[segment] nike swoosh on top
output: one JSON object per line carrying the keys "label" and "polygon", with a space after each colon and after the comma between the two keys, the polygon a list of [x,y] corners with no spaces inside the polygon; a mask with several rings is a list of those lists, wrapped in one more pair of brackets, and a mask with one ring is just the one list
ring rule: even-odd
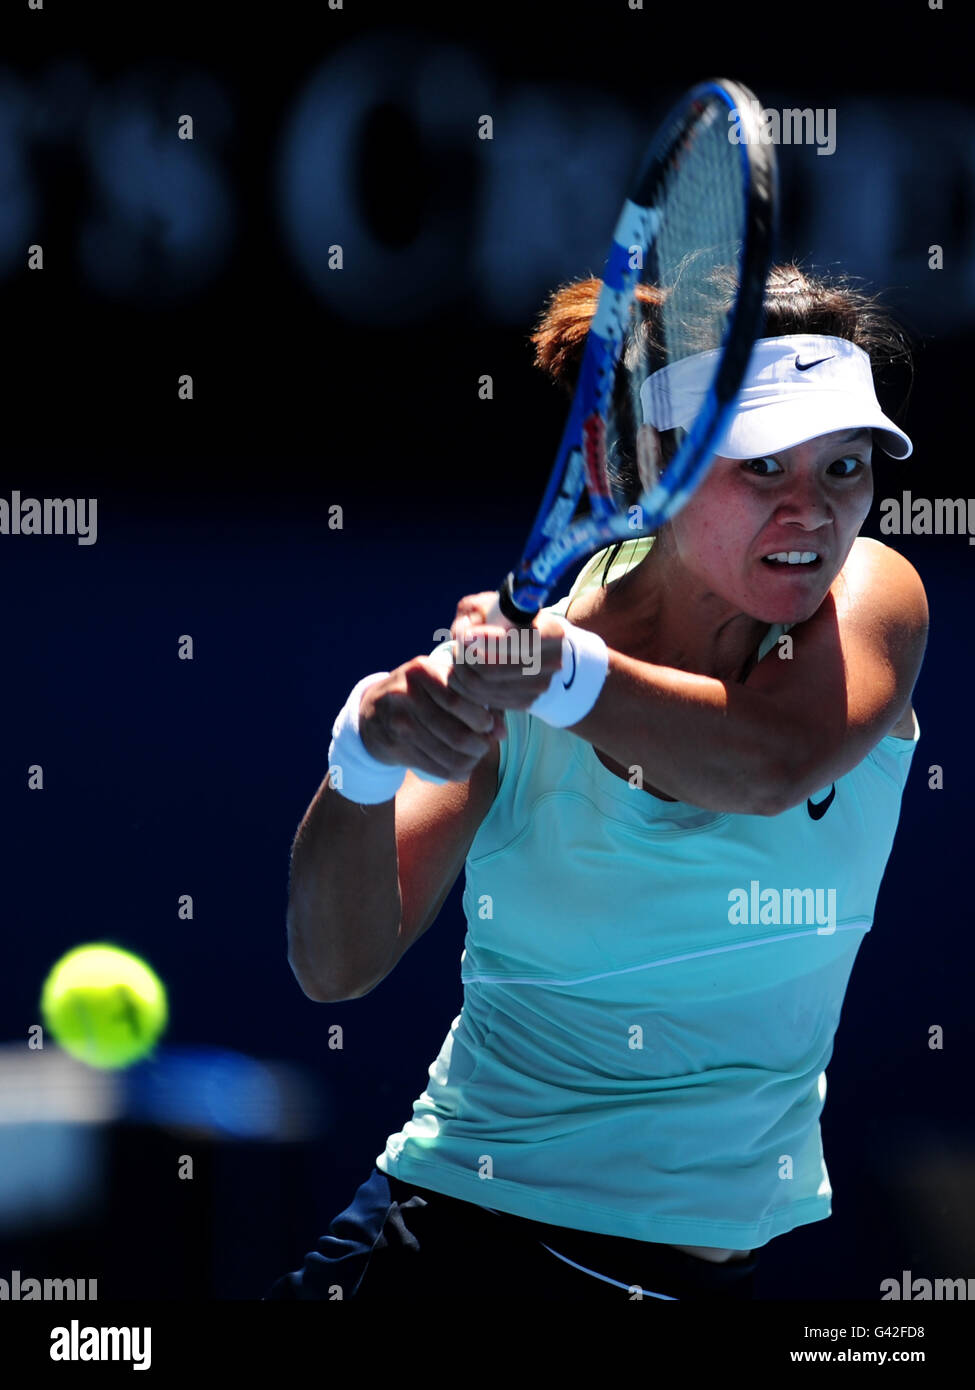
{"label": "nike swoosh on top", "polygon": [[568,681],[563,681],[563,685],[565,689],[569,689],[574,682],[577,668],[576,663],[576,656],[574,646],[570,638],[568,640],[570,650],[572,654],[572,671]]}
{"label": "nike swoosh on top", "polygon": [[800,354],[795,357],[795,368],[799,371],[805,371],[830,359],[836,354],[829,354],[830,355],[804,363],[800,359]]}
{"label": "nike swoosh on top", "polygon": [[829,794],[824,800],[818,803],[813,803],[812,800],[807,798],[807,807],[810,817],[814,820],[819,820],[825,815],[833,801],[835,794],[835,782],[831,787]]}

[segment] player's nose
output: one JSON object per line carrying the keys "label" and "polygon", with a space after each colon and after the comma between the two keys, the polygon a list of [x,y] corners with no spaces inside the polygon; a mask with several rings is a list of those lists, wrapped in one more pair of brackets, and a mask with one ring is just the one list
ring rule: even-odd
{"label": "player's nose", "polygon": [[808,530],[815,530],[834,521],[832,503],[818,472],[811,468],[798,468],[791,474],[786,487],[777,500],[775,518],[777,522],[800,526]]}

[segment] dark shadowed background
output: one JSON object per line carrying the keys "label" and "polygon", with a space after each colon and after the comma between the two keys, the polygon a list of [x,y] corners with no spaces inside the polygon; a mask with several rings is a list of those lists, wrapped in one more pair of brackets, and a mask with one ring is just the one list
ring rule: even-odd
{"label": "dark shadowed background", "polygon": [[[528,333],[547,292],[562,280],[599,270],[628,174],[659,117],[688,84],[714,74],[746,81],[767,105],[835,111],[835,151],[781,147],[782,255],[861,276],[896,310],[916,342],[916,379],[906,411],[901,381],[887,400],[916,443],[906,464],[878,456],[877,496],[969,497],[969,382],[975,333],[975,118],[961,8],[872,2],[799,7],[728,8],[705,20],[697,8],[609,0],[536,6],[396,6],[364,2],[294,11],[99,5],[19,15],[0,59],[0,281],[5,326],[2,496],[97,498],[97,537],[0,535],[6,661],[2,761],[4,929],[0,997],[0,1276],[97,1278],[99,1296],[257,1298],[316,1241],[406,1118],[460,1003],[461,887],[392,975],[362,1001],[316,1005],[303,996],[286,962],[285,910],[290,839],[325,770],[331,723],[357,678],[427,651],[461,595],[495,586],[519,555],[557,445],[565,404],[532,367]],[[838,1032],[822,1126],[835,1214],[770,1243],[758,1278],[760,1298],[877,1299],[883,1277],[975,1277],[970,904],[970,596],[975,553],[965,535],[885,535],[922,573],[932,612],[930,646],[914,699],[922,732],[874,925],[861,948]],[[107,1078],[27,1041],[47,969],[71,945],[105,938],[143,954],[168,983],[172,1022],[155,1061]],[[476,138],[481,115],[493,116],[494,140]],[[27,789],[33,765],[44,767],[44,791]],[[193,661],[177,659],[181,636],[193,636]],[[478,399],[481,375],[493,377],[494,400]]]}

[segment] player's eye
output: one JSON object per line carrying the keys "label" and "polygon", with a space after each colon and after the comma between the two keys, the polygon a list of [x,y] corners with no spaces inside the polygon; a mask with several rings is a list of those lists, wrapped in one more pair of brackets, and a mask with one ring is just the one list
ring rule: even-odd
{"label": "player's eye", "polygon": [[767,477],[783,470],[772,456],[764,456],[759,458],[743,460],[742,467],[760,477]]}
{"label": "player's eye", "polygon": [[840,470],[834,473],[834,476],[851,477],[861,472],[868,466],[865,461],[856,456],[846,456],[831,463],[829,471]]}

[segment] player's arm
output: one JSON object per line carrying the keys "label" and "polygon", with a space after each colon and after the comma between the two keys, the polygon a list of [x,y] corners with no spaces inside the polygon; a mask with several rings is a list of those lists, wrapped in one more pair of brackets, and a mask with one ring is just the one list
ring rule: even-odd
{"label": "player's arm", "polygon": [[854,768],[906,712],[924,653],[929,620],[922,580],[907,560],[877,541],[858,539],[829,595],[812,618],[792,628],[792,659],[782,660],[772,651],[740,685],[640,662],[611,650],[607,679],[592,711],[571,730],[626,767],[641,766],[646,780],[671,797],[719,812],[775,815],[797,804]]}
{"label": "player's arm", "polygon": [[370,992],[394,967],[405,951],[433,923],[462,868],[475,834],[496,793],[499,750],[495,742],[463,781],[432,785],[409,772],[395,799],[373,805],[360,805],[340,795],[325,778],[302,821],[293,844],[287,919],[289,963],[306,996],[321,1003],[349,1000]]}

